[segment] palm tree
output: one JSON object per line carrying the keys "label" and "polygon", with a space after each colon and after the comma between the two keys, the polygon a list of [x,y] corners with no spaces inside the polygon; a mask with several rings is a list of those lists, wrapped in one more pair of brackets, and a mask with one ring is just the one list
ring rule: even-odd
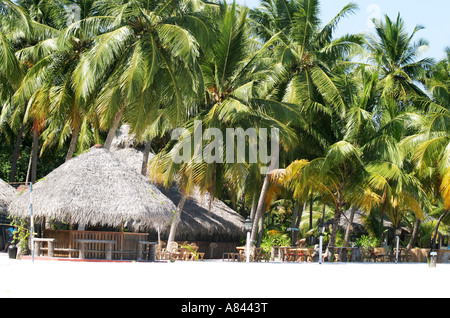
{"label": "palm tree", "polygon": [[450,90],[450,49],[446,48],[447,58],[438,63],[431,69],[425,82],[425,84],[431,94],[431,98],[426,97],[417,99],[426,111],[422,117],[423,121],[420,130],[403,140],[402,144],[411,154],[411,159],[419,173],[419,177],[425,179],[428,190],[428,194],[434,205],[438,206],[441,200],[445,209],[440,211],[442,214],[437,216],[438,220],[434,233],[433,239],[435,242],[439,226],[442,220],[448,213],[450,206],[449,202],[448,181],[449,168],[448,159],[449,138],[448,134],[449,116],[448,108],[450,104],[449,94]]}
{"label": "palm tree", "polygon": [[384,22],[375,20],[375,35],[368,36],[365,41],[368,61],[374,63],[379,69],[381,79],[380,84],[383,88],[382,98],[383,102],[382,104],[386,109],[383,113],[387,112],[391,118],[395,117],[398,113],[408,108],[411,96],[427,96],[417,84],[418,80],[425,78],[426,72],[433,63],[433,59],[426,57],[422,59],[418,59],[424,47],[428,47],[428,42],[423,39],[419,39],[416,44],[413,39],[417,32],[424,28],[421,26],[416,26],[411,34],[407,33],[404,22],[399,13],[395,21],[393,21],[386,15],[384,18]]}
{"label": "palm tree", "polygon": [[[250,15],[256,34],[265,41],[262,49],[273,59],[272,68],[278,70],[276,76],[272,77],[265,98],[291,105],[289,113],[290,125],[295,128],[300,141],[290,155],[290,163],[298,158],[312,159],[324,156],[329,146],[342,139],[338,126],[345,117],[345,102],[335,81],[334,72],[350,54],[353,48],[362,43],[360,36],[349,35],[333,40],[333,32],[341,19],[353,13],[357,8],[356,4],[350,3],[341,10],[332,21],[322,26],[319,17],[320,12],[318,0],[262,1],[261,6],[252,11]],[[265,178],[259,203],[263,204],[265,193],[269,188],[269,179]],[[262,205],[258,204],[260,214]]]}
{"label": "palm tree", "polygon": [[[39,41],[55,34],[56,30],[49,26],[41,23],[41,20],[33,20],[25,8],[7,0],[0,3],[0,10],[5,12],[6,16],[2,17],[2,32],[8,32],[9,42],[14,43],[15,51],[25,48]],[[9,88],[14,88],[14,93],[10,92],[10,103],[4,107],[2,112],[8,119],[13,128],[18,131],[12,163],[12,168],[10,180],[14,180],[19,148],[24,130],[26,122],[30,113],[25,108],[30,109],[32,102],[27,99],[20,98],[16,98],[17,93],[25,80],[26,75],[36,61],[30,60],[21,61],[19,69],[11,63],[14,62],[10,53],[7,59],[3,60],[4,66],[16,73],[10,77],[15,85]],[[42,124],[42,118],[34,117],[31,129],[33,137],[31,176],[32,181],[36,181],[36,176],[38,149],[38,137]],[[7,40],[2,33],[4,48]]]}
{"label": "palm tree", "polygon": [[[156,1],[104,1],[97,2],[96,10],[108,18],[116,17],[104,33],[94,38],[94,46],[82,56],[79,65],[75,68],[74,78],[76,89],[76,95],[83,99],[89,99],[99,91],[95,104],[100,118],[100,128],[109,130],[104,146],[108,149],[124,113],[129,110],[135,118],[145,118],[151,116],[162,105],[167,108],[169,118],[174,126],[184,121],[198,89],[199,80],[197,71],[198,43],[187,28],[182,27],[185,23],[185,12],[176,8],[181,1],[174,1],[167,3]],[[100,15],[97,19],[104,19]],[[140,126],[144,125],[141,119]]]}
{"label": "palm tree", "polygon": [[[0,45],[1,43],[0,52],[0,89],[1,93],[0,97],[0,101],[2,105],[2,115],[0,121],[2,123],[7,121],[8,114],[14,107],[11,97],[22,81],[24,74],[24,67],[16,57],[10,41],[4,33],[0,31]],[[15,182],[15,177],[18,157],[19,155],[19,148],[22,136],[26,125],[20,124],[20,128],[18,132],[16,130],[17,136],[11,163],[11,167],[10,182]],[[11,123],[10,127],[18,127]]]}
{"label": "palm tree", "polygon": [[[213,42],[210,54],[204,54],[200,60],[203,79],[205,84],[204,101],[200,106],[201,111],[184,125],[186,129],[185,134],[167,146],[165,150],[154,157],[152,175],[159,176],[168,186],[175,178],[179,178],[186,198],[196,186],[201,192],[207,192],[213,198],[221,194],[224,187],[232,193],[240,192],[248,177],[256,180],[255,171],[260,174],[261,162],[253,162],[249,153],[243,158],[237,157],[237,145],[233,139],[232,147],[235,151],[232,158],[228,157],[225,146],[212,149],[213,136],[207,136],[208,130],[212,129],[227,137],[227,128],[256,129],[257,134],[263,128],[277,127],[281,132],[281,142],[293,137],[291,129],[272,116],[277,105],[261,98],[259,92],[260,84],[268,71],[265,67],[265,60],[255,58],[259,52],[250,38],[246,10],[233,5],[221,5],[220,15],[215,15],[215,21],[213,38],[218,40]],[[181,163],[174,162],[173,158],[182,148],[187,160]],[[202,127],[200,144],[193,144],[192,138],[199,127]],[[243,147],[247,148],[251,142],[257,142],[251,140],[244,143]],[[209,160],[208,154],[218,160]],[[178,219],[181,210],[177,214]]]}

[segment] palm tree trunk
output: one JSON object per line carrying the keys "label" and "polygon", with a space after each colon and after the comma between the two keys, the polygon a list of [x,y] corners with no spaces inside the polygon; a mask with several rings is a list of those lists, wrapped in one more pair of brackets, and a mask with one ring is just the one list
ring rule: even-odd
{"label": "palm tree trunk", "polygon": [[113,120],[113,122],[109,130],[107,137],[105,141],[104,148],[108,150],[110,150],[111,145],[114,138],[115,138],[116,132],[118,128],[123,114],[125,109],[125,105],[122,105],[118,112],[115,116]]}
{"label": "palm tree trunk", "polygon": [[329,243],[327,247],[328,260],[331,261],[330,256],[334,254],[334,250],[338,228],[339,221],[342,213],[343,202],[342,201],[342,196],[339,190],[337,198],[337,202],[334,217],[332,225],[332,234],[331,232]]}
{"label": "palm tree trunk", "polygon": [[300,207],[300,203],[296,200],[295,202],[293,216],[292,214],[291,224],[291,228],[294,228],[297,222],[297,219]]}
{"label": "palm tree trunk", "polygon": [[380,220],[379,229],[380,241],[383,242],[383,219],[384,213],[386,209],[387,205],[387,185],[386,185],[383,192],[382,200],[382,206],[380,214]]}
{"label": "palm tree trunk", "polygon": [[184,193],[182,193],[182,196],[177,208],[177,210],[174,216],[172,221],[167,244],[166,246],[170,246],[168,245],[175,240],[176,231],[181,218],[181,214],[183,210],[184,206],[185,203],[187,199],[187,195]]}
{"label": "palm tree trunk", "polygon": [[261,246],[263,234],[264,222],[264,215],[266,208],[264,205],[263,212],[263,213],[260,218],[258,224],[258,240],[256,246],[259,247]]}
{"label": "palm tree trunk", "polygon": [[418,232],[421,221],[420,219],[416,218],[415,217],[415,221],[413,230],[410,241],[409,242],[406,248],[407,250],[411,250],[413,248]]}
{"label": "palm tree trunk", "polygon": [[339,221],[341,213],[339,209],[336,209],[332,225],[332,230],[327,248],[327,253],[328,261],[332,261],[331,257],[334,253],[334,249],[335,245],[337,232],[338,226]]}
{"label": "palm tree trunk", "polygon": [[257,204],[258,202],[256,198],[256,192],[253,196],[251,209],[250,214],[250,218],[253,222],[255,217],[257,206]]}
{"label": "palm tree trunk", "polygon": [[30,182],[35,183],[37,178],[37,161],[39,145],[38,143],[39,141],[38,131],[37,129],[33,129],[32,134],[33,132],[32,152],[31,172],[31,178]]}
{"label": "palm tree trunk", "polygon": [[346,229],[346,231],[343,244],[342,246],[344,247],[348,247],[348,242],[350,237],[352,226],[353,221],[356,210],[357,212],[357,208],[356,206],[352,206],[350,211],[350,215]]}
{"label": "palm tree trunk", "polygon": [[[306,203],[304,204],[299,203],[301,202],[296,201],[294,209],[294,212],[291,223],[291,228],[295,228],[299,229],[299,225],[301,221],[302,215],[306,207]],[[291,244],[294,245],[298,238],[299,232],[300,231],[293,231]]]}
{"label": "palm tree trunk", "polygon": [[76,146],[81,125],[82,124],[78,123],[73,127],[73,130],[71,140],[67,154],[65,160],[66,162],[72,158],[75,151]]}
{"label": "palm tree trunk", "polygon": [[146,144],[145,142],[145,147],[143,159],[141,169],[141,174],[144,176],[148,175],[147,174],[147,168],[149,157],[149,155],[151,147],[152,139],[149,137],[147,140]]}
{"label": "palm tree trunk", "polygon": [[435,227],[434,234],[431,244],[431,251],[435,248],[436,242],[438,231],[439,226],[442,220],[447,214],[449,210],[445,210],[444,212],[439,218]]}
{"label": "palm tree trunk", "polygon": [[257,208],[255,213],[255,217],[253,221],[253,225],[251,233],[251,239],[253,242],[256,241],[256,236],[258,232],[258,227],[259,221],[262,217],[264,213],[264,202],[269,186],[270,180],[270,174],[266,174],[263,184],[258,202]]}
{"label": "palm tree trunk", "polygon": [[20,151],[20,147],[24,130],[25,128],[25,124],[22,124],[21,128],[16,137],[16,138],[13,155],[11,163],[11,170],[9,180],[11,182],[16,182],[17,165]]}

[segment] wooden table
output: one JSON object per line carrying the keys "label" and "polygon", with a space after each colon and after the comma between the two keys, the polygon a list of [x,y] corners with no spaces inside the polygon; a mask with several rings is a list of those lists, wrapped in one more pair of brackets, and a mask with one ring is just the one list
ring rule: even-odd
{"label": "wooden table", "polygon": [[54,243],[58,240],[54,238],[33,238],[34,243],[34,247],[36,255],[36,256],[40,256],[42,245],[43,242],[47,242],[48,246],[48,255],[49,257],[53,257],[54,255]]}
{"label": "wooden table", "polygon": [[138,241],[137,244],[137,261],[141,261],[143,260],[144,248],[145,250],[148,245],[149,249],[148,256],[148,260],[154,262],[156,257],[155,258],[156,252],[156,246],[158,243],[159,242],[143,241]]}
{"label": "wooden table", "polygon": [[288,261],[293,261],[300,262],[305,261],[310,262],[312,261],[312,257],[313,249],[305,248],[301,248],[295,247],[293,248],[287,248],[286,251],[288,253],[289,259]]}
{"label": "wooden table", "polygon": [[[112,244],[116,244],[116,241],[110,240],[105,240],[85,239],[78,239],[76,240],[80,245],[80,249],[79,258],[81,259],[85,259],[85,255],[86,251],[91,252],[104,252],[106,253],[106,257],[104,257],[108,260],[112,260]],[[100,251],[86,250],[86,245],[92,243],[99,243],[106,244],[106,251]]]}

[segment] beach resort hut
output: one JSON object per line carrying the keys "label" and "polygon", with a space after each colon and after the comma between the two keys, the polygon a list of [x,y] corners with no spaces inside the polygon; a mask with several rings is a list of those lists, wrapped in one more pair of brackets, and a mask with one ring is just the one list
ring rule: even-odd
{"label": "beach resort hut", "polygon": [[[114,251],[135,249],[136,240],[147,240],[149,230],[165,229],[169,224],[176,206],[144,177],[113,156],[108,150],[96,145],[86,152],[68,161],[37,182],[32,188],[33,208],[33,214],[36,220],[44,220],[48,222],[62,222],[78,227],[78,231],[70,230],[43,229],[43,236],[56,238],[60,245],[60,249],[71,250],[79,238],[118,240]],[[12,215],[16,215],[22,218],[29,218],[30,212],[30,199],[29,190],[26,190],[11,203],[9,211]],[[91,227],[102,227],[102,231],[80,231],[84,226]],[[120,229],[119,234],[110,229]],[[124,229],[131,231],[124,233]]]}
{"label": "beach resort hut", "polygon": [[[244,218],[223,202],[217,199],[210,202],[211,198],[209,194],[201,194],[200,191],[195,191],[193,195],[186,201],[177,230],[175,239],[177,242],[194,241],[199,247],[199,251],[205,252],[205,258],[214,257],[221,257],[223,252],[235,251],[235,247],[241,244],[241,239],[245,237],[244,222]],[[139,173],[141,170],[143,158],[143,150],[135,147],[137,144],[133,137],[129,135],[127,127],[122,126],[117,135],[117,138],[112,142],[111,153]],[[180,192],[176,185],[168,189],[158,185],[158,189],[177,206],[181,198]],[[169,233],[169,228],[160,231],[161,240],[166,240]],[[151,235],[156,236],[155,231]],[[154,154],[150,154],[150,159]]]}
{"label": "beach resort hut", "polygon": [[6,242],[9,235],[6,231],[10,226],[10,221],[8,218],[8,208],[10,204],[16,195],[16,190],[6,182],[0,179],[0,250],[4,250]]}

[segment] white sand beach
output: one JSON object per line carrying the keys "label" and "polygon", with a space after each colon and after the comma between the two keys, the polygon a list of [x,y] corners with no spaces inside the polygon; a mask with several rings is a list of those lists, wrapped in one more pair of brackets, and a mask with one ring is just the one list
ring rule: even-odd
{"label": "white sand beach", "polygon": [[3,274],[0,290],[0,298],[26,297],[77,298],[319,298],[376,298],[417,297],[424,298],[447,297],[450,284],[450,264],[437,264],[436,268],[431,268],[425,263],[343,263],[339,264],[295,263],[230,263],[219,260],[192,262],[158,263],[138,262],[81,262],[36,260],[21,260],[9,259],[7,253],[0,253],[0,270]]}

